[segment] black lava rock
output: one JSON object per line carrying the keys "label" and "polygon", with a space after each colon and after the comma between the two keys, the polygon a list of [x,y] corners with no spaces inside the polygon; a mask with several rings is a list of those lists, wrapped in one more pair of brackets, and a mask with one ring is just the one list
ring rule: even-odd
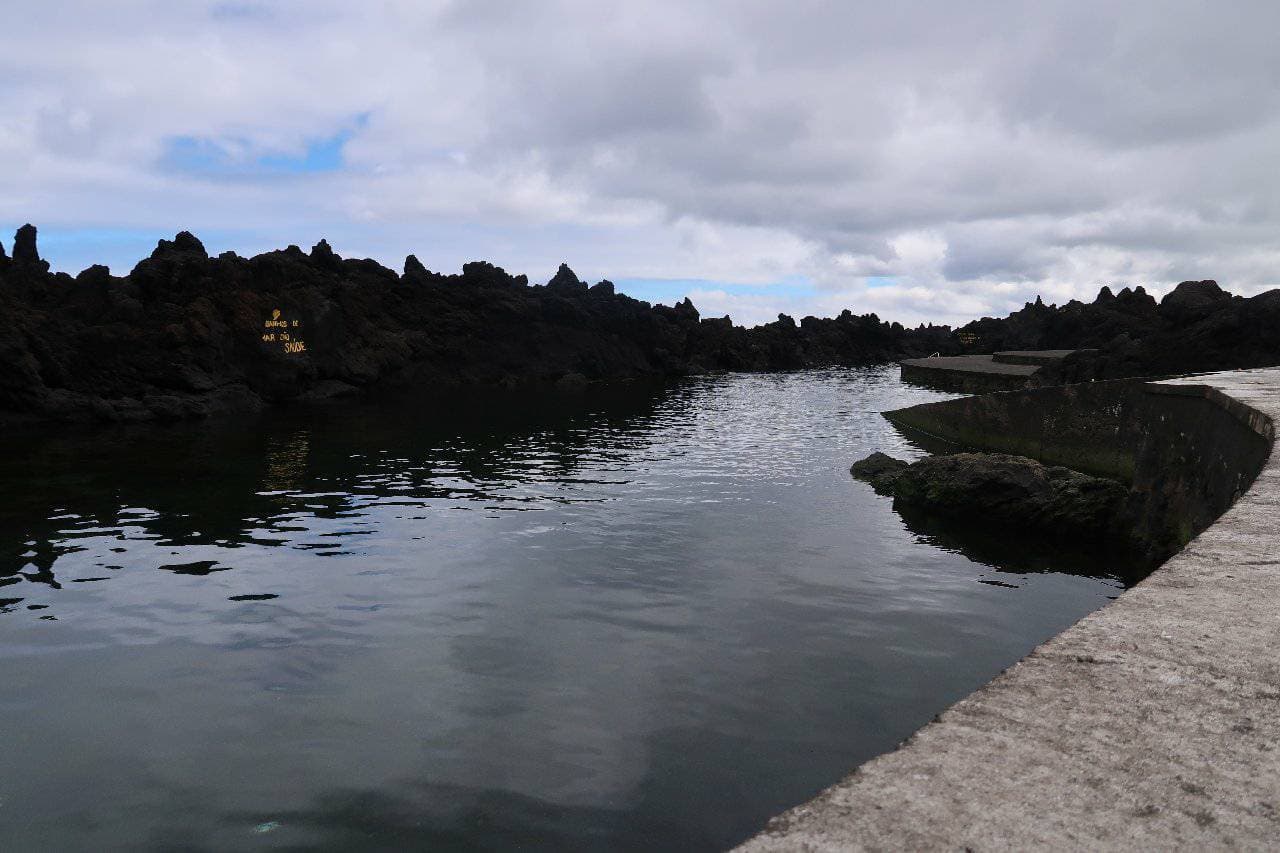
{"label": "black lava rock", "polygon": [[1249,298],[1233,297],[1212,280],[1182,282],[1159,303],[1142,287],[1124,287],[1116,294],[1104,286],[1092,304],[1073,300],[1062,306],[1028,305],[1004,319],[984,318],[958,329],[953,337],[965,352],[1035,349],[1093,349],[1097,352],[1076,355],[1039,371],[1033,380],[1041,385],[1280,365],[1280,290],[1274,290]]}
{"label": "black lava rock", "polygon": [[403,270],[405,277],[427,277],[428,271],[415,255],[409,254],[405,260]]}
{"label": "black lava rock", "polygon": [[431,273],[411,255],[405,262],[405,279],[372,260],[342,259],[323,239],[307,254],[296,246],[246,259],[227,251],[211,259],[198,239],[186,231],[162,242],[125,277],[112,277],[104,267],[92,267],[76,277],[49,274],[35,250],[35,228],[26,227],[15,241],[15,254],[25,259],[0,266],[0,363],[0,421],[175,419],[314,400],[380,386],[579,385],[605,380],[668,377],[722,370],[774,371],[802,367],[868,364],[956,349],[947,326],[907,330],[871,315],[778,322],[748,330],[723,320],[703,320],[689,299],[674,306],[652,305],[615,292],[609,281],[590,289],[565,265],[546,287],[530,287],[527,278],[485,262],[467,263],[459,276]]}
{"label": "black lava rock", "polygon": [[855,477],[870,483],[879,494],[892,494],[892,487],[898,476],[909,467],[909,463],[894,458],[880,452],[874,452],[869,456],[853,464],[850,469],[850,473]]}
{"label": "black lava rock", "polygon": [[927,457],[909,465],[877,453],[855,464],[853,473],[894,498],[896,502],[940,516],[968,520],[985,527],[995,525],[1016,532],[1034,531],[1051,537],[1078,542],[1104,543],[1127,540],[1132,528],[1127,508],[1129,490],[1121,483],[1056,466],[1047,466],[1025,457],[1002,454],[962,453]]}
{"label": "black lava rock", "polygon": [[13,246],[13,262],[30,265],[40,265],[42,262],[38,252],[37,243],[37,228],[29,223],[16,230]]}

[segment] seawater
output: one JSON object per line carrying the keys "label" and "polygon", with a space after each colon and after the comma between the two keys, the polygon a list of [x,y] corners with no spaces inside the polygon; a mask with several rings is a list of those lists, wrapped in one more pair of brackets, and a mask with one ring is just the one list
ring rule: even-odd
{"label": "seawater", "polygon": [[719,849],[750,836],[774,813],[805,800],[907,735],[1052,635],[1116,595],[1121,585],[1105,564],[996,535],[985,545],[961,545],[943,529],[906,521],[846,469],[874,449],[909,459],[921,455],[878,412],[947,396],[901,385],[893,368],[698,378],[659,388],[631,386],[578,393],[424,395],[170,427],[96,429],[6,437],[0,489],[0,849]]}

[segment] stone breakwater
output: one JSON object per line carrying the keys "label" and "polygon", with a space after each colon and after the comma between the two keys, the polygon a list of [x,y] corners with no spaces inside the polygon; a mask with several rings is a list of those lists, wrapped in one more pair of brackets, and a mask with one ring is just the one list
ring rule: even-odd
{"label": "stone breakwater", "polygon": [[[1135,386],[1090,389],[1086,401],[1127,401],[1135,418],[1156,418],[1157,424],[1128,423],[1115,412],[1095,410],[1091,425],[1099,434],[1164,436],[1147,460],[1139,444],[1129,465],[1123,453],[1103,452],[1094,463],[1141,484],[1147,468],[1164,466],[1168,471],[1148,485],[1168,499],[1161,509],[1189,539],[1184,548],[1117,600],[1063,632],[912,736],[897,750],[867,763],[811,801],[777,817],[741,850],[994,850],[1271,849],[1280,835],[1280,640],[1275,615],[1280,604],[1280,456],[1272,452],[1280,409],[1280,368],[1191,377]],[[1059,399],[1014,391],[982,398],[973,411],[1017,425],[1025,433],[1008,438],[988,431],[990,450],[1018,441],[1059,456],[1080,454],[1081,443],[1053,441]],[[939,430],[960,429],[960,413],[950,420],[934,411],[926,418]]]}
{"label": "stone breakwater", "polygon": [[0,422],[172,420],[350,394],[377,387],[559,384],[572,386],[591,381],[658,378],[713,371],[776,371],[818,366],[871,364],[958,347],[948,327],[911,328],[846,311],[834,319],[790,318],[747,330],[725,318],[703,318],[688,299],[675,306],[653,305],[616,293],[609,280],[588,286],[565,265],[543,286],[484,262],[467,263],[459,276],[430,272],[411,254],[400,274],[371,260],[343,259],[323,239],[307,253],[295,246],[245,259],[229,252],[211,258],[197,237],[184,232],[160,245],[123,278],[95,265],[74,276],[52,272],[38,252],[36,228],[26,225],[16,233],[11,257],[0,254]]}

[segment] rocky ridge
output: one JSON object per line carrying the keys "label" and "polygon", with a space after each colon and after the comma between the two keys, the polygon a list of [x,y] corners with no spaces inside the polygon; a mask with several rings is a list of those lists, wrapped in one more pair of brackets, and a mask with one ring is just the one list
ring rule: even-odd
{"label": "rocky ridge", "polygon": [[1004,319],[984,318],[956,330],[966,352],[1051,349],[1097,349],[1092,353],[1078,353],[1036,374],[1038,384],[1057,384],[1103,379],[1175,375],[1198,372],[1280,365],[1280,288],[1247,298],[1227,293],[1213,280],[1183,282],[1158,301],[1141,286],[1121,289],[1117,294],[1104,286],[1092,304],[1073,300],[1062,306],[1046,305],[1039,299]]}
{"label": "rocky ridge", "polygon": [[910,328],[846,311],[834,319],[780,317],[773,323],[749,329],[733,325],[729,318],[703,318],[688,298],[676,306],[654,305],[617,293],[609,280],[588,286],[565,265],[543,286],[484,262],[468,263],[457,276],[432,272],[410,254],[400,274],[372,260],[341,258],[324,239],[307,252],[295,246],[245,259],[229,251],[211,258],[198,238],[186,231],[163,241],[125,277],[96,264],[74,276],[51,272],[39,254],[34,226],[19,228],[10,256],[0,253],[0,422],[173,420],[356,393],[376,387],[558,384],[574,386],[592,381],[668,377],[717,371],[772,371],[835,365],[864,365],[958,348],[946,326]]}

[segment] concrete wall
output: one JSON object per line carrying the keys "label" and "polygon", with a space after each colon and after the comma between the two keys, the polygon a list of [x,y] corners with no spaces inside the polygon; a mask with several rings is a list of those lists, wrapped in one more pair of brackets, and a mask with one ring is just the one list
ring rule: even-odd
{"label": "concrete wall", "polygon": [[959,448],[1014,454],[1132,483],[1140,434],[1135,410],[1145,398],[1140,381],[1121,380],[996,393],[916,406],[883,413],[898,428],[955,444]]}
{"label": "concrete wall", "polygon": [[1122,431],[1124,435],[1137,434],[1132,502],[1138,524],[1152,541],[1167,549],[1162,558],[1178,551],[1225,512],[1245,493],[1269,458],[1276,432],[1271,418],[1206,385],[1153,383],[1142,386],[1142,396],[1131,410],[1135,425]]}
{"label": "concrete wall", "polygon": [[1217,518],[1244,492],[1264,463],[1271,446],[1270,427],[1248,409],[1203,386],[1120,380],[999,393],[922,405],[884,413],[886,417],[903,431],[950,443],[958,449],[972,449],[1021,455],[1122,481],[1132,487],[1131,512],[1150,558],[1164,560]]}
{"label": "concrete wall", "polygon": [[939,390],[976,394],[1026,388],[1031,373],[1018,373],[980,372],[969,369],[949,369],[939,363],[958,359],[934,358],[909,360],[901,363],[900,374],[903,381]]}
{"label": "concrete wall", "polygon": [[[1044,644],[989,684],[950,708],[893,752],[868,762],[810,802],[781,815],[742,848],[750,851],[1280,849],[1280,455],[1271,452],[1280,415],[1280,367],[1153,383],[1131,401],[1149,417],[1145,434],[1169,443],[1135,455],[1133,480],[1179,496],[1191,528],[1242,489],[1244,494],[1182,550],[1134,588]],[[993,415],[1026,404],[1011,400],[971,410]],[[1086,390],[1101,400],[1119,389]],[[1116,424],[1109,413],[1098,424]]]}

